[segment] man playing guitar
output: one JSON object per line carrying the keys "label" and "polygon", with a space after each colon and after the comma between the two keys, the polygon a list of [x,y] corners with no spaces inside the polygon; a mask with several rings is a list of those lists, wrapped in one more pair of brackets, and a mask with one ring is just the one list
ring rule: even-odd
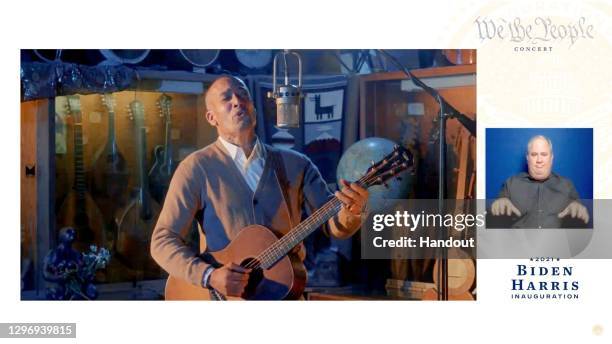
{"label": "man playing guitar", "polygon": [[[316,166],[304,155],[294,151],[279,149],[262,143],[255,134],[256,116],[251,96],[245,84],[239,79],[224,75],[213,82],[205,96],[206,109],[205,118],[217,131],[219,137],[216,142],[191,154],[181,162],[173,176],[162,210],[152,236],[151,253],[156,262],[174,278],[180,279],[202,288],[209,288],[223,295],[240,297],[244,295],[254,265],[238,261],[229,261],[222,265],[208,262],[186,245],[182,235],[197,214],[202,229],[200,234],[200,251],[213,252],[225,249],[245,226],[264,225],[280,238],[301,222],[303,210],[315,211],[333,197]],[[342,181],[342,190],[334,194],[343,204],[338,213],[327,221],[330,234],[337,238],[349,238],[360,228],[361,214],[368,198],[368,190],[358,184]],[[298,247],[292,251],[299,250],[301,261],[306,254]]]}

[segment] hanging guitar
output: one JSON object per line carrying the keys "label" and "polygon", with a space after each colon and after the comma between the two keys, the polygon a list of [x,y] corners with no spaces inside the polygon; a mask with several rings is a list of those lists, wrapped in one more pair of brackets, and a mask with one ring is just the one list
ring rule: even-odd
{"label": "hanging guitar", "polygon": [[149,253],[150,241],[153,229],[160,211],[160,207],[156,201],[151,198],[146,170],[146,131],[144,119],[145,115],[143,105],[140,101],[136,100],[130,104],[131,117],[134,121],[135,138],[137,139],[136,151],[138,170],[138,185],[133,191],[133,195],[124,209],[120,211],[116,219],[118,230],[118,235],[116,245],[117,257],[124,264],[135,271],[138,277],[150,278],[159,277],[160,271],[157,265],[151,258]]}
{"label": "hanging guitar", "polygon": [[61,206],[57,216],[57,223],[60,228],[68,226],[72,227],[76,230],[77,236],[75,247],[83,251],[87,250],[91,244],[102,246],[106,244],[106,238],[103,219],[101,212],[96,203],[87,190],[85,179],[85,172],[83,150],[83,136],[82,129],[83,127],[80,100],[79,96],[67,96],[67,108],[65,110],[69,116],[72,123],[73,131],[74,169],[74,177],[73,188],[66,197]]}
{"label": "hanging guitar", "polygon": [[[300,259],[290,251],[324,223],[340,211],[342,204],[338,198],[334,197],[288,233],[279,238],[268,228],[258,225],[253,225],[243,228],[224,250],[213,252],[206,252],[200,256],[205,261],[218,267],[231,263],[235,263],[247,268],[252,269],[249,275],[249,281],[241,298],[229,298],[215,290],[209,290],[189,283],[182,279],[170,276],[166,282],[165,296],[166,300],[247,299],[254,300],[270,300],[293,299],[299,298],[302,294],[306,283],[306,270]],[[365,188],[384,183],[412,166],[413,162],[412,154],[404,148],[396,146],[394,151],[377,163],[373,164],[362,178],[355,182]]]}
{"label": "hanging guitar", "polygon": [[117,144],[115,132],[115,99],[112,93],[101,94],[102,102],[108,113],[108,133],[106,143],[94,156],[90,176],[90,180],[92,193],[98,201],[107,224],[108,236],[111,242],[109,246],[113,247],[116,233],[115,213],[120,206],[124,205],[127,197],[126,190],[128,186],[129,172],[127,166],[126,161]]}
{"label": "hanging guitar", "polygon": [[171,112],[172,98],[166,94],[162,94],[158,100],[158,105],[160,109],[160,115],[165,119],[165,138],[164,145],[155,146],[154,155],[155,161],[149,173],[150,185],[150,192],[154,199],[161,204],[164,199],[169,186],[170,181],[176,165],[173,159],[173,154],[171,138],[172,119]]}

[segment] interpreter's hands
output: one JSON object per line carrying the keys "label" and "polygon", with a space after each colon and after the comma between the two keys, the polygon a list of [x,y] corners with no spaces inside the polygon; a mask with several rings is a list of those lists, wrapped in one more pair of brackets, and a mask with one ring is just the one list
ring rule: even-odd
{"label": "interpreter's hands", "polygon": [[367,202],[369,193],[368,194],[368,190],[362,187],[356,183],[350,183],[343,179],[339,180],[343,186],[340,191],[336,191],[335,195],[343,204],[345,209],[350,213],[354,215],[360,215],[364,208]]}
{"label": "interpreter's hands", "polygon": [[247,269],[233,263],[231,263],[220,268],[214,270],[210,276],[209,285],[219,292],[227,296],[239,297],[243,294],[244,290],[247,285],[251,269]]}
{"label": "interpreter's hands", "polygon": [[521,213],[507,197],[503,197],[494,201],[491,207],[491,211],[493,215],[498,216],[502,216],[504,215],[511,216],[514,214],[521,217]]}
{"label": "interpreter's hands", "polygon": [[561,212],[558,215],[559,218],[562,218],[570,214],[572,218],[577,218],[583,220],[585,224],[589,222],[589,216],[587,208],[583,205],[577,201],[573,201]]}

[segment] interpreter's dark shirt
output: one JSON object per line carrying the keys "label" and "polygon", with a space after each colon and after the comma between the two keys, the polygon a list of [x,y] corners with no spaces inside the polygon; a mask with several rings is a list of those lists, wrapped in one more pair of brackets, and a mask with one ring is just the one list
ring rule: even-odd
{"label": "interpreter's dark shirt", "polygon": [[572,182],[568,179],[552,173],[549,178],[543,181],[538,181],[531,178],[528,173],[523,172],[507,179],[498,197],[507,197],[522,214],[512,226],[514,228],[561,228],[562,219],[557,216],[561,212],[573,201],[579,200],[579,196]]}

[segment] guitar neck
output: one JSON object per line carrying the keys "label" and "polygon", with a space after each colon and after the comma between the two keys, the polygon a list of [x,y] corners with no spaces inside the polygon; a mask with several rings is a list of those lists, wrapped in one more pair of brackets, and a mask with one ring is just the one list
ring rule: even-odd
{"label": "guitar neck", "polygon": [[137,136],[139,144],[137,150],[138,162],[139,192],[139,197],[141,206],[140,213],[140,217],[143,219],[149,219],[151,214],[150,203],[150,196],[148,192],[148,176],[146,170],[146,129],[143,125],[137,128]]}
{"label": "guitar neck", "polygon": [[108,155],[116,156],[118,153],[118,148],[116,143],[115,128],[115,113],[109,110],[108,115],[108,137],[107,146],[106,150]]}
{"label": "guitar neck", "polygon": [[169,118],[166,120],[165,133],[164,156],[163,166],[167,175],[172,175],[172,155],[171,132],[171,126],[172,122]]}
{"label": "guitar neck", "polygon": [[340,211],[342,204],[338,198],[334,197],[305,220],[267,249],[257,258],[260,262],[263,268],[268,268],[299,244],[309,235],[335,215]]}
{"label": "guitar neck", "polygon": [[84,197],[86,190],[84,167],[83,148],[82,125],[80,118],[80,113],[74,116],[78,119],[74,124],[74,188],[80,198]]}
{"label": "guitar neck", "polygon": [[[270,267],[289,252],[296,246],[301,243],[304,239],[341,210],[342,202],[336,197],[334,197],[310,216],[264,251],[256,258],[261,266],[266,269]],[[373,185],[378,185],[383,184],[391,178],[399,176],[398,174],[412,166],[413,159],[412,154],[399,146],[395,146],[392,152],[387,155],[377,163],[373,163],[365,175],[355,182],[357,184],[366,189]]]}

